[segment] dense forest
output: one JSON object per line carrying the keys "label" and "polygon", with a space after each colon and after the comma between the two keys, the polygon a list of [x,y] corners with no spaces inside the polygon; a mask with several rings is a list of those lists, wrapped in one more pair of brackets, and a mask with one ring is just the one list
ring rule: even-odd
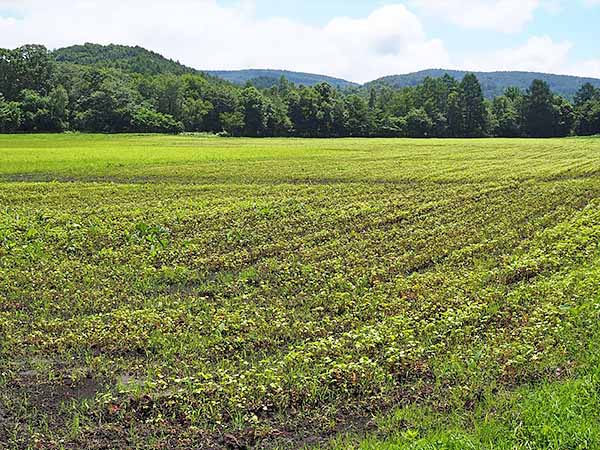
{"label": "dense forest", "polygon": [[[600,89],[600,79],[532,72],[508,71],[502,72],[473,72],[477,77],[481,85],[485,98],[490,99],[503,95],[507,88],[514,87],[524,90],[529,88],[533,80],[538,79],[547,83],[552,91],[572,101],[581,86],[588,83]],[[457,79],[461,79],[469,72],[454,70],[430,69],[408,74],[387,76],[366,84],[364,87],[368,89],[378,85],[387,85],[396,89],[407,87],[413,87],[423,83],[426,78],[438,78],[447,74]]]}
{"label": "dense forest", "polygon": [[84,45],[76,45],[56,50],[51,54],[58,63],[62,62],[112,68],[149,75],[156,75],[165,73],[178,74],[200,73],[199,71],[172,60],[166,58],[161,55],[138,46],[133,47],[120,45],[104,45],[88,43]]}
{"label": "dense forest", "polygon": [[0,50],[0,132],[60,132],[68,130],[90,132],[208,132],[234,136],[371,137],[549,137],[600,134],[600,90],[589,83],[580,87],[572,102],[552,92],[546,81],[536,80],[525,90],[513,87],[491,100],[486,100],[477,76],[467,73],[460,81],[448,75],[437,78],[427,77],[419,85],[397,89],[384,84],[373,85],[368,88],[337,89],[329,84],[321,83],[311,87],[297,86],[282,77],[276,85],[261,89],[253,85],[240,86],[203,74],[172,61],[157,63],[156,54],[135,52],[135,58],[119,58],[119,54],[127,54],[123,47],[114,46],[112,58],[107,58],[100,45],[93,53],[83,47],[82,54],[73,56],[73,52],[49,52],[44,46],[31,45],[12,50]]}

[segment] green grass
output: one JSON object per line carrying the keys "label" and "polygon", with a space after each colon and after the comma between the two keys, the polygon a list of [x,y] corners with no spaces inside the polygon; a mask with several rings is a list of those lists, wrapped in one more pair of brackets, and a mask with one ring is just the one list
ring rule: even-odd
{"label": "green grass", "polygon": [[248,448],[581,449],[600,447],[598,346],[600,307],[600,139],[526,140],[265,140],[151,136],[38,135],[0,137],[0,448]]}
{"label": "green grass", "polygon": [[585,370],[586,374],[573,380],[548,382],[535,387],[526,387],[482,398],[479,403],[468,409],[440,412],[429,406],[407,406],[377,419],[379,434],[387,437],[362,440],[356,436],[342,437],[335,440],[333,448],[339,449],[358,448],[366,450],[410,449],[419,450],[481,449],[500,450],[550,449],[554,450],[571,449],[582,450],[600,448],[600,373],[597,355]]}

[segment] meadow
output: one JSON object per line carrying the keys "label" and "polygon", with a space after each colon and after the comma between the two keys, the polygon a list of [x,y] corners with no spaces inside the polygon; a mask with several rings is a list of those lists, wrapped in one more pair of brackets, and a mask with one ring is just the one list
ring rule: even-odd
{"label": "meadow", "polygon": [[0,449],[150,448],[527,449],[600,449],[600,144],[599,138],[442,140],[374,139],[235,139],[195,136],[105,135],[0,135]]}

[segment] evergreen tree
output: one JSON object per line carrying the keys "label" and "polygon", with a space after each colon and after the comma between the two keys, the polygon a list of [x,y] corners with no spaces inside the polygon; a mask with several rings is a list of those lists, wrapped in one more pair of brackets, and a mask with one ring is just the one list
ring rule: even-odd
{"label": "evergreen tree", "polygon": [[267,134],[267,125],[268,119],[267,115],[269,108],[267,99],[263,95],[262,93],[252,86],[247,86],[242,92],[240,98],[241,107],[244,115],[244,135],[254,137],[265,136]]}
{"label": "evergreen tree", "polygon": [[366,137],[370,135],[372,129],[370,119],[368,104],[366,100],[357,95],[351,95],[346,99],[347,119],[347,126],[349,135],[356,137]]}
{"label": "evergreen tree", "polygon": [[421,108],[411,110],[404,119],[406,124],[405,127],[406,137],[417,138],[430,137],[433,127],[433,123],[425,110]]}
{"label": "evergreen tree", "polygon": [[517,137],[521,135],[520,126],[520,117],[513,101],[508,96],[502,96],[494,99],[492,106],[492,114],[494,119],[492,133],[493,135],[501,137]]}
{"label": "evergreen tree", "polygon": [[559,96],[554,96],[553,103],[555,116],[554,123],[555,128],[553,136],[560,137],[568,136],[573,128],[575,120],[575,112],[573,106],[566,100]]}
{"label": "evergreen tree", "polygon": [[600,100],[591,100],[585,102],[577,108],[574,130],[577,135],[582,135],[586,136],[600,134]]}
{"label": "evergreen tree", "polygon": [[484,135],[486,126],[486,111],[482,89],[477,77],[473,74],[466,74],[460,85],[461,103],[464,109],[464,136],[469,137],[479,137]]}
{"label": "evergreen tree", "polygon": [[557,135],[556,126],[557,114],[554,107],[554,97],[547,83],[541,80],[534,80],[527,92],[524,101],[524,119],[526,132],[529,137],[551,137]]}
{"label": "evergreen tree", "polygon": [[591,84],[587,83],[580,88],[575,97],[575,118],[574,133],[581,135],[591,135],[600,134],[600,89],[594,88]]}
{"label": "evergreen tree", "polygon": [[465,131],[465,109],[462,100],[462,96],[456,91],[452,91],[448,97],[448,111],[447,115],[448,131],[450,137],[460,137],[464,135]]}

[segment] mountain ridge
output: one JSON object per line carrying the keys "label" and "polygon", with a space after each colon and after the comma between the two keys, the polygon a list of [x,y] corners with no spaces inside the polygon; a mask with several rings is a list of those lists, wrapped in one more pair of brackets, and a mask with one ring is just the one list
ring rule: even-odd
{"label": "mountain ridge", "polygon": [[145,74],[203,74],[240,85],[249,83],[261,88],[267,88],[277,85],[282,76],[297,85],[313,86],[324,81],[339,89],[367,89],[380,86],[388,86],[395,89],[419,85],[427,76],[437,78],[447,74],[459,80],[467,73],[474,73],[480,81],[485,97],[490,98],[500,95],[509,87],[516,87],[526,90],[534,79],[541,79],[547,82],[553,91],[571,100],[582,84],[589,83],[600,89],[600,79],[538,72],[518,71],[471,71],[448,69],[428,69],[410,73],[385,76],[361,85],[344,79],[327,75],[276,69],[206,70],[196,69],[139,46],[86,44],[56,49],[52,53],[58,62],[109,67]]}
{"label": "mountain ridge", "polygon": [[387,85],[393,88],[401,88],[415,86],[422,83],[426,77],[438,78],[447,74],[457,79],[463,78],[466,73],[474,73],[480,82],[485,96],[491,98],[501,95],[509,87],[516,87],[524,90],[528,88],[534,79],[540,79],[548,83],[553,91],[567,98],[572,99],[576,92],[583,84],[589,83],[600,89],[600,79],[589,77],[584,77],[537,72],[521,71],[470,71],[447,69],[428,69],[405,74],[385,76],[362,85],[367,88],[382,85]]}
{"label": "mountain ridge", "polygon": [[339,88],[358,87],[361,85],[341,78],[326,75],[277,69],[243,69],[239,70],[204,70],[201,72],[218,77],[237,84],[243,84],[261,79],[270,79],[274,85],[283,76],[289,81],[298,84],[312,86],[321,82],[327,82],[333,86]]}

